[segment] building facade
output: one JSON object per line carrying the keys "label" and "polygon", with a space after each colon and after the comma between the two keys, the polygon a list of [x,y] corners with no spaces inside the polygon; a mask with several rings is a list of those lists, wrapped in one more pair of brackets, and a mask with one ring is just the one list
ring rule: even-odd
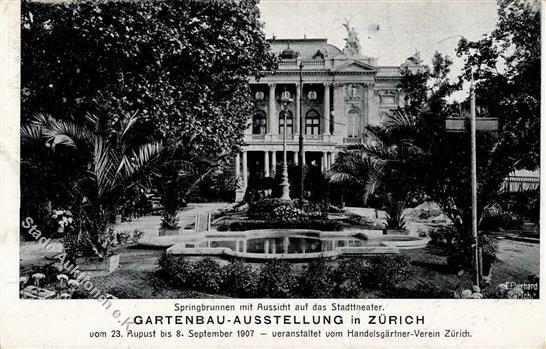
{"label": "building facade", "polygon": [[[273,177],[278,164],[283,160],[283,134],[286,129],[287,145],[287,162],[298,162],[300,119],[303,125],[304,145],[303,161],[308,166],[318,166],[326,172],[335,161],[336,155],[349,145],[359,142],[366,136],[366,125],[379,125],[389,111],[405,104],[404,97],[399,88],[402,68],[413,70],[422,68],[419,54],[409,58],[400,66],[381,66],[377,64],[377,59],[361,55],[358,40],[352,28],[348,27],[349,36],[345,48],[341,50],[324,39],[273,39],[269,41],[271,48],[279,57],[279,67],[274,73],[250,82],[256,105],[256,109],[245,135],[245,146],[235,159],[235,174],[240,182],[236,200],[241,200],[251,176],[259,174],[266,177]],[[284,96],[294,100],[287,108],[285,125],[283,106],[280,99]],[[302,72],[302,84],[300,84],[300,64]]]}

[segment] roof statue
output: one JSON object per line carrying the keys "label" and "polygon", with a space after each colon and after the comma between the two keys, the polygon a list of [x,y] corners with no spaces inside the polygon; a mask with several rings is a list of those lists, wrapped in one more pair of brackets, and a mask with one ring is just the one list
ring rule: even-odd
{"label": "roof statue", "polygon": [[408,64],[419,65],[423,63],[420,53],[417,49],[415,53],[413,56],[408,57],[406,61]]}
{"label": "roof statue", "polygon": [[345,23],[342,25],[346,28],[348,37],[345,39],[346,43],[343,52],[346,55],[352,56],[355,55],[359,55],[360,53],[361,46],[359,41],[357,32],[355,31],[354,27],[350,26],[350,24],[349,20],[345,19]]}

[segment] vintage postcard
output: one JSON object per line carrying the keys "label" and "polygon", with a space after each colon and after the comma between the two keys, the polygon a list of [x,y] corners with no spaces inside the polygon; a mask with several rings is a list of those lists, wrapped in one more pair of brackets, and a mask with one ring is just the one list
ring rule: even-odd
{"label": "vintage postcard", "polygon": [[544,255],[540,224],[542,2],[535,0],[403,1],[343,0],[1,0],[1,224],[1,348],[203,347],[280,348],[386,347],[541,348],[546,345],[546,311],[543,287]]}

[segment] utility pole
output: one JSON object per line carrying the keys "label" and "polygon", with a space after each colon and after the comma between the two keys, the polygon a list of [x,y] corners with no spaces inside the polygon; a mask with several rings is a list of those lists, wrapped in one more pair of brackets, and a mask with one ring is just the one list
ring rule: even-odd
{"label": "utility pole", "polygon": [[476,284],[479,288],[480,283],[479,262],[479,249],[477,217],[477,168],[476,145],[476,117],[475,94],[475,89],[473,77],[472,78],[470,88],[470,121],[471,155],[471,172],[472,218],[472,234],[474,242],[474,251],[476,279]]}
{"label": "utility pole", "polygon": [[475,283],[479,287],[481,277],[480,272],[480,257],[479,250],[478,227],[477,202],[477,161],[476,150],[477,146],[476,135],[477,131],[488,132],[494,132],[498,130],[498,118],[492,117],[484,117],[476,118],[476,101],[474,80],[472,75],[470,90],[470,113],[469,117],[464,116],[460,117],[449,117],[445,119],[446,130],[449,132],[464,132],[468,131],[468,124],[470,124],[471,158],[471,209],[472,229],[471,233],[473,242],[472,247],[472,252],[475,263]]}
{"label": "utility pole", "polygon": [[303,117],[303,72],[302,74],[303,67],[303,63],[300,59],[299,70],[299,86],[300,90],[299,97],[299,108],[300,112],[299,119],[299,145],[298,160],[300,167],[300,201],[304,200],[304,147],[303,124],[304,126]]}

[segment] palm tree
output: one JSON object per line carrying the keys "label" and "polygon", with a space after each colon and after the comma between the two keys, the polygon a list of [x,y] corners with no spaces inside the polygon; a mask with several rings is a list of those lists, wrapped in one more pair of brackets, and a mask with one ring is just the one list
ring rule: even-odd
{"label": "palm tree", "polygon": [[65,151],[76,150],[74,156],[82,157],[83,172],[67,189],[67,195],[72,195],[78,226],[78,242],[89,244],[97,256],[104,257],[111,241],[110,224],[119,207],[127,197],[126,193],[145,181],[152,168],[153,161],[162,149],[161,141],[143,141],[133,134],[134,126],[138,119],[136,114],[115,117],[105,114],[99,115],[87,114],[82,125],[72,121],[62,120],[47,114],[40,113],[33,116],[30,122],[21,127],[21,136],[23,141],[45,142],[45,146],[54,151]]}
{"label": "palm tree", "polygon": [[368,132],[366,137],[361,143],[349,146],[346,151],[339,154],[329,173],[329,180],[335,183],[343,183],[357,186],[363,188],[363,202],[366,203],[371,195],[381,188],[383,192],[387,211],[387,225],[393,229],[400,229],[404,227],[404,218],[402,213],[406,205],[410,193],[417,188],[411,186],[411,173],[424,157],[423,151],[414,144],[412,137],[416,135],[419,131],[415,116],[404,109],[397,109],[387,115],[381,126],[368,127]]}

